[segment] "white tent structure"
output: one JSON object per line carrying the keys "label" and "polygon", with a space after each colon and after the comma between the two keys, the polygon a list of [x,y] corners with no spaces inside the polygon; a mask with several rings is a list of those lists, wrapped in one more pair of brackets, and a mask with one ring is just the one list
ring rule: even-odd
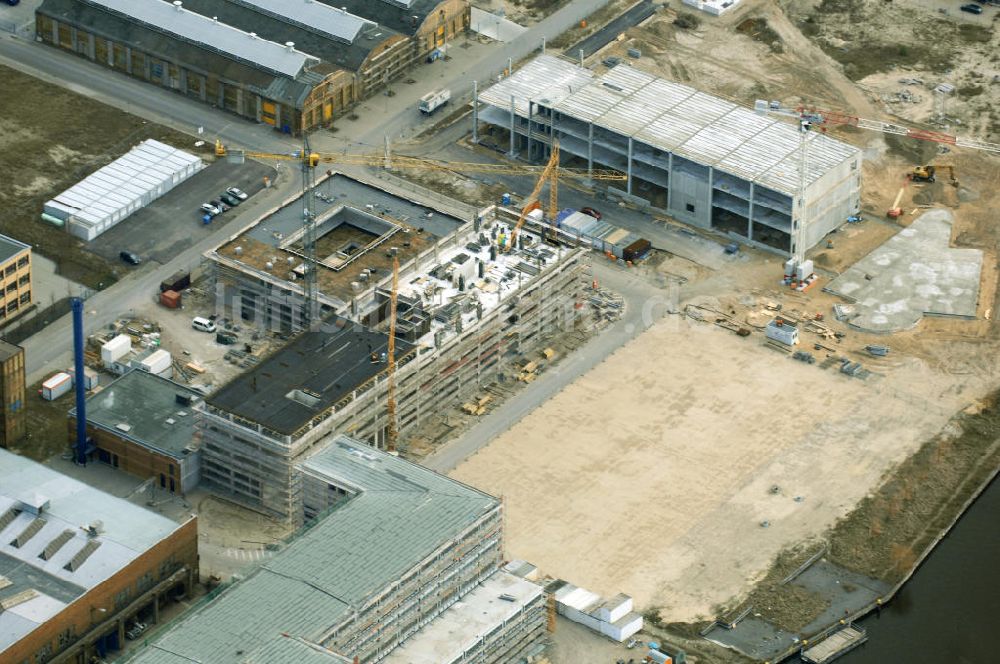
{"label": "white tent structure", "polygon": [[84,240],[90,241],[161,196],[205,167],[200,158],[149,138],[115,161],[105,166],[44,204],[43,219],[66,227],[71,234]]}

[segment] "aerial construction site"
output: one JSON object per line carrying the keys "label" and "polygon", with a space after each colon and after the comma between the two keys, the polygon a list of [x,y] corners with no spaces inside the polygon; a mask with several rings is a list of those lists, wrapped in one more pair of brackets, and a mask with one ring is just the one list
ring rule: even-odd
{"label": "aerial construction site", "polygon": [[[968,661],[991,661],[982,633],[996,587],[993,542],[962,545],[962,518],[990,513],[999,463],[996,182],[1000,181],[996,3],[742,0],[452,0],[275,2],[270,0],[28,0],[1,10],[2,161],[11,177],[0,222],[0,267],[7,280],[0,303],[0,395],[0,660],[15,662],[495,663],[913,661],[947,641]],[[929,577],[946,585],[963,618],[929,631],[921,621],[947,603],[919,594]],[[935,555],[970,560],[932,573]]]}

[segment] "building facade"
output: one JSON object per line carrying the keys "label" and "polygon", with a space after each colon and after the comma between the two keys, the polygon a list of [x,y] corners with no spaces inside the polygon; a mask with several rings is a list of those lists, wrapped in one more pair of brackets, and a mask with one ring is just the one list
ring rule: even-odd
{"label": "building facade", "polygon": [[[195,425],[194,409],[202,395],[184,386],[162,377],[137,369],[132,370],[88,398],[86,404],[87,434],[95,448],[89,455],[89,461],[99,462],[142,478],[152,478],[157,486],[171,493],[185,493],[197,487],[200,471],[200,433]],[[70,445],[75,441],[76,413],[75,407],[70,413],[68,438]]]}
{"label": "building facade", "polygon": [[0,340],[0,409],[0,448],[9,448],[25,435],[25,369],[23,348]]}
{"label": "building facade", "polygon": [[31,247],[24,243],[4,235],[0,235],[0,293],[0,328],[31,309],[32,304],[32,270]]}
{"label": "building facade", "polygon": [[[132,664],[187,664],[193,661],[234,664],[251,661],[272,664],[371,663],[381,661],[444,664],[442,659],[411,659],[409,651],[399,659],[392,659],[395,650],[412,642],[418,652],[426,652],[426,631],[441,627],[430,639],[445,644],[452,651],[461,643],[480,654],[476,662],[514,662],[538,647],[546,628],[541,588],[499,571],[503,548],[502,507],[497,499],[429,470],[340,435],[298,468],[316,518],[275,556],[192,613],[131,659]],[[462,609],[468,599],[474,599],[472,615],[455,621],[453,612]],[[510,600],[499,600],[497,593],[510,592]]]}
{"label": "building facade", "polygon": [[609,192],[648,209],[667,214],[683,222],[786,255],[808,250],[860,209],[861,150],[819,133],[801,134],[795,125],[770,117],[766,105],[759,114],[727,101],[622,64],[600,75],[552,55],[540,55],[507,78],[484,91],[474,103],[473,122],[509,151],[531,161],[547,159],[553,139],[559,141],[561,161],[573,166],[619,170],[628,176],[623,185],[609,184]]}
{"label": "building facade", "polygon": [[89,664],[96,658],[111,657],[124,646],[126,627],[136,620],[156,623],[161,606],[172,596],[185,592],[198,578],[197,530],[196,517],[179,524],[124,500],[104,493],[25,458],[0,450],[0,607],[0,661],[12,664],[46,664],[50,662]]}
{"label": "building facade", "polygon": [[455,0],[392,3],[387,0],[360,3],[286,2],[282,0],[189,0],[185,2],[136,2],[132,0],[45,0],[36,13],[36,36],[40,41],[80,55],[99,64],[288,133],[324,127],[425,59],[426,54],[468,27],[469,5]]}

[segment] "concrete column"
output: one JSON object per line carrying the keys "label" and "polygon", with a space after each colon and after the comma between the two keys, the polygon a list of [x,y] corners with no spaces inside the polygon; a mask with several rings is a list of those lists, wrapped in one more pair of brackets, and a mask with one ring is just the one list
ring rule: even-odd
{"label": "concrete column", "polygon": [[478,143],[478,81],[473,80],[473,101],[472,118],[473,122],[472,131],[472,139],[473,143]]}
{"label": "concrete column", "polygon": [[96,41],[94,35],[87,33],[87,53],[88,57],[92,60],[96,60],[96,52],[95,43]]}
{"label": "concrete column", "polygon": [[179,88],[182,93],[187,94],[188,89],[187,84],[187,71],[183,67],[179,67]]}
{"label": "concrete column", "polygon": [[714,196],[714,168],[709,165],[708,182],[708,207],[707,211],[708,215],[707,222],[707,227],[711,228],[712,224],[712,220]]}
{"label": "concrete column", "polygon": [[630,196],[632,192],[632,180],[633,158],[633,138],[630,136],[628,140],[627,165],[627,192]]}
{"label": "concrete column", "polygon": [[593,164],[593,124],[591,121],[588,125],[587,159],[588,178],[592,178]]}
{"label": "concrete column", "polygon": [[275,126],[279,131],[283,128],[282,108],[281,104],[275,101]]}
{"label": "concrete column", "polygon": [[513,157],[515,153],[515,132],[516,112],[515,99],[514,95],[511,95],[510,102],[510,137],[509,156]]}
{"label": "concrete column", "polygon": [[59,22],[53,19],[52,24],[52,39],[54,45],[59,46],[59,36],[58,34]]}
{"label": "concrete column", "polygon": [[747,233],[747,237],[752,240],[753,238],[753,228],[754,206],[754,196],[755,190],[753,182],[750,182],[750,188]]}
{"label": "concrete column", "polygon": [[71,37],[71,47],[74,52],[78,51],[79,38],[77,29],[74,27],[70,27]]}
{"label": "concrete column", "polygon": [[532,131],[533,109],[533,103],[530,98],[528,101],[528,114],[527,137],[527,158],[529,162],[532,160],[532,140],[531,135]]}
{"label": "concrete column", "polygon": [[[131,75],[132,73],[132,49],[129,47],[125,47],[125,64],[126,72]],[[113,57],[113,53],[110,53],[111,57]]]}
{"label": "concrete column", "polygon": [[123,649],[125,642],[125,622],[122,618],[117,621],[117,627],[119,647]]}
{"label": "concrete column", "polygon": [[673,171],[673,153],[668,151],[668,166],[667,171],[668,175],[667,182],[667,201],[666,208],[669,212],[671,208],[671,200],[672,184],[674,176]]}
{"label": "concrete column", "polygon": [[244,104],[244,90],[241,88],[237,88],[236,101],[236,112],[240,115],[245,115]]}
{"label": "concrete column", "polygon": [[207,101],[207,93],[206,89],[207,85],[205,76],[200,76],[199,85],[199,96],[202,101]]}
{"label": "concrete column", "polygon": [[225,104],[225,89],[226,85],[220,79],[217,84],[217,104],[219,108],[224,108]]}

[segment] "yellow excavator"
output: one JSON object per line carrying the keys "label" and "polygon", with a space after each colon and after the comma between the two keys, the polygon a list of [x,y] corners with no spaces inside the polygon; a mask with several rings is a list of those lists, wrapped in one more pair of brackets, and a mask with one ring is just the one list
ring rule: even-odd
{"label": "yellow excavator", "polygon": [[949,176],[949,183],[953,186],[957,187],[959,183],[956,176],[954,167],[950,165],[932,165],[918,166],[913,168],[909,175],[910,180],[916,182],[927,182],[932,183],[936,181],[936,174],[939,169],[947,169]]}

